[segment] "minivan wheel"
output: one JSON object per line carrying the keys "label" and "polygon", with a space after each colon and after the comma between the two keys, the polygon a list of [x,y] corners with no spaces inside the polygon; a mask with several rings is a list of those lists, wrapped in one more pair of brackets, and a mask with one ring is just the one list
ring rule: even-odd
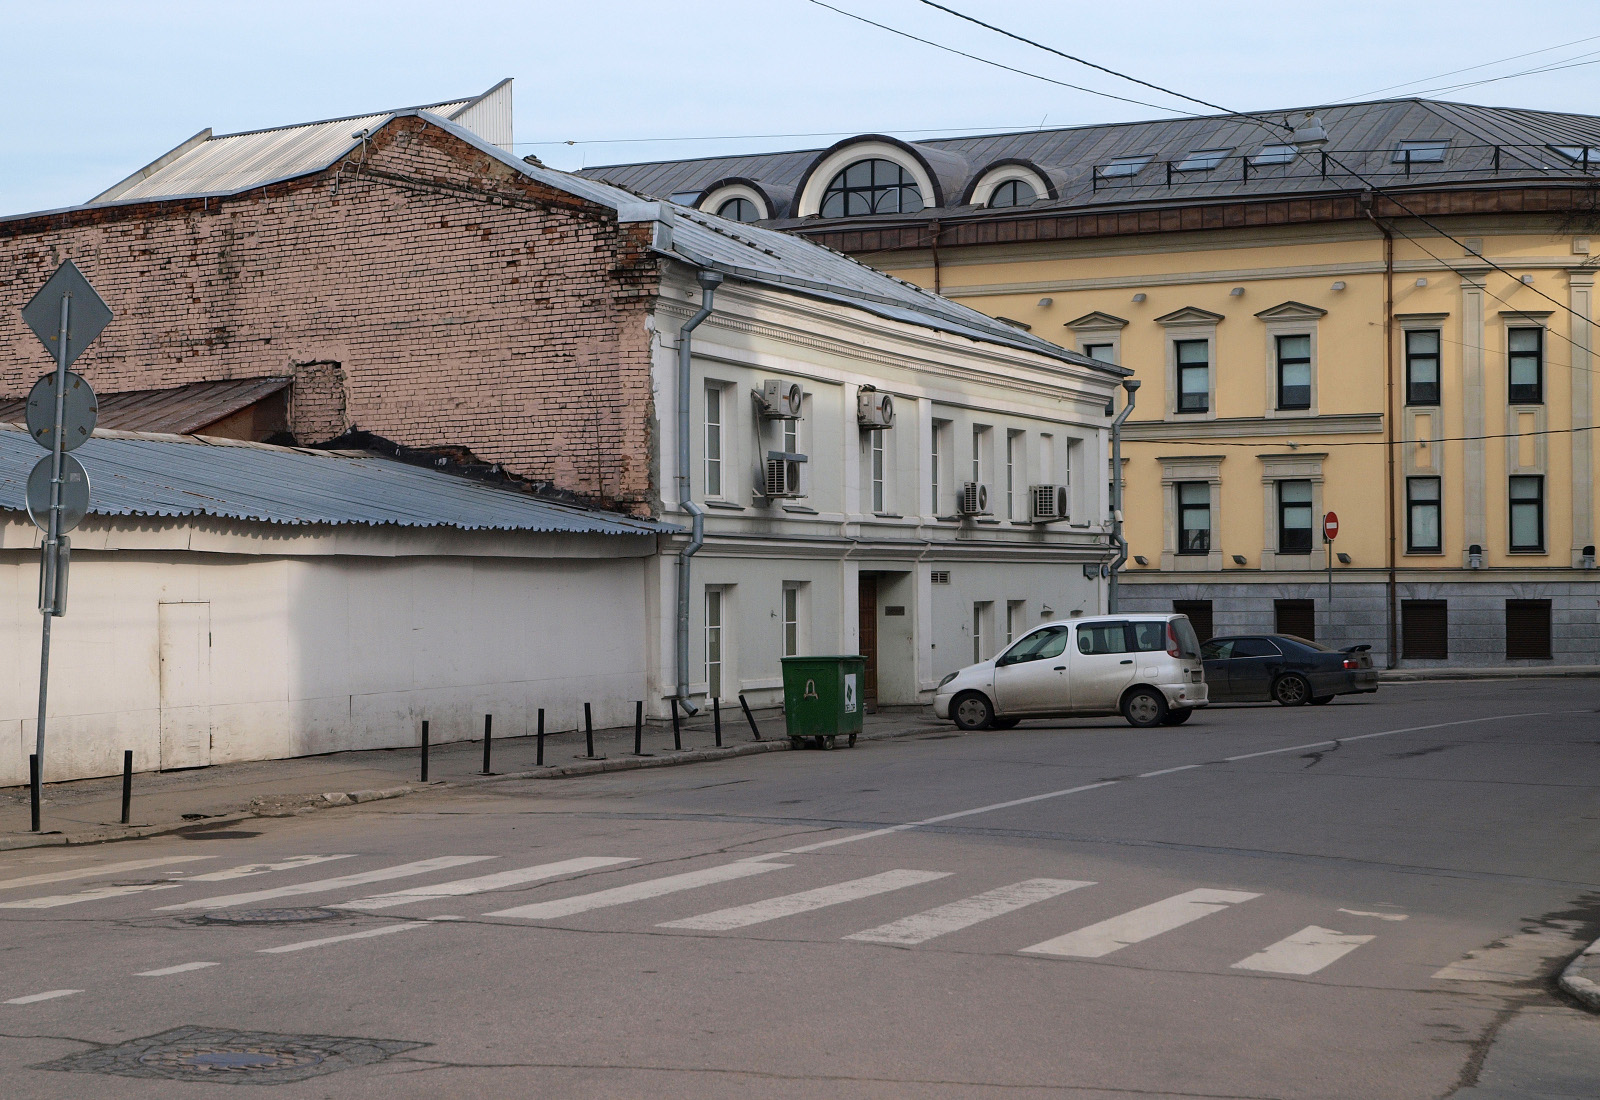
{"label": "minivan wheel", "polygon": [[1164,722],[1165,725],[1172,726],[1180,725],[1187,721],[1193,714],[1193,708],[1174,708],[1169,710]]}
{"label": "minivan wheel", "polygon": [[1308,681],[1301,674],[1289,673],[1279,678],[1273,686],[1273,698],[1283,706],[1299,706],[1311,701],[1311,689]]}
{"label": "minivan wheel", "polygon": [[978,692],[970,692],[959,696],[953,701],[950,713],[958,729],[969,732],[988,729],[994,717],[993,709],[988,699]]}
{"label": "minivan wheel", "polygon": [[1167,719],[1169,712],[1165,699],[1160,693],[1148,688],[1141,688],[1131,692],[1124,698],[1121,709],[1126,720],[1136,728],[1147,728],[1163,724]]}

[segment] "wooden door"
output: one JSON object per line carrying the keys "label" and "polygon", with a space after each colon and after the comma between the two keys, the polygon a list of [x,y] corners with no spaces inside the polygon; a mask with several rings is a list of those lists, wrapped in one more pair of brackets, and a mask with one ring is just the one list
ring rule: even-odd
{"label": "wooden door", "polygon": [[160,769],[165,770],[208,766],[210,762],[210,643],[209,602],[164,603],[158,605],[160,720]]}
{"label": "wooden door", "polygon": [[877,625],[878,618],[877,595],[877,577],[873,574],[861,573],[859,577],[858,592],[859,620],[858,624],[859,652],[865,659],[863,697],[865,704],[876,706],[878,690],[877,670],[878,666]]}

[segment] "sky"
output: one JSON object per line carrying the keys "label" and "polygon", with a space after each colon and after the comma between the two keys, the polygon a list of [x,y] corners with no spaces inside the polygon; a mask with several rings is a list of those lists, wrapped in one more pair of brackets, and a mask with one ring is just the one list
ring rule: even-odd
{"label": "sky", "polygon": [[[850,19],[811,0],[610,0],[441,3],[276,0],[251,4],[0,0],[0,13],[10,44],[0,83],[8,108],[0,119],[0,215],[79,204],[206,126],[220,134],[476,95],[507,75],[516,78],[516,149],[558,168],[828,145],[848,134],[883,131],[915,136],[1171,117],[1203,109],[996,35],[915,0],[826,0],[832,6],[1018,69],[1156,105],[1108,99],[982,64]],[[947,6],[1124,73],[1234,109],[1263,110],[1408,94],[1545,65],[1552,71],[1433,94],[1466,102],[1600,114],[1600,29],[1596,0],[1452,1],[1312,0],[944,0]],[[1532,51],[1548,51],[1446,77],[1438,75]]]}

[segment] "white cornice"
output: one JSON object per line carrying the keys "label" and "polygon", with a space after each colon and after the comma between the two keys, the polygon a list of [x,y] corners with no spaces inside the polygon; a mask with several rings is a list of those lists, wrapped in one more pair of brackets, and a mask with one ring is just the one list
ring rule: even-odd
{"label": "white cornice", "polygon": [[1192,439],[1253,438],[1257,437],[1306,439],[1324,435],[1380,433],[1383,429],[1381,412],[1360,414],[1333,414],[1289,420],[1278,418],[1224,418],[1206,421],[1178,422],[1128,420],[1121,429],[1124,440],[1139,442],[1180,442]]}

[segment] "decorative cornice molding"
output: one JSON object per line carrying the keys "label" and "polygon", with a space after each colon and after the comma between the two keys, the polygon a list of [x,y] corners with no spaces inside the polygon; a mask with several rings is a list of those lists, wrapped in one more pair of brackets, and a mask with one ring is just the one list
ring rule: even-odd
{"label": "decorative cornice molding", "polygon": [[1179,422],[1130,420],[1123,425],[1122,435],[1126,442],[1182,442],[1228,438],[1302,438],[1330,435],[1382,433],[1382,413],[1364,414],[1333,414],[1289,420],[1270,418],[1225,418],[1207,421],[1189,421]]}
{"label": "decorative cornice molding", "polygon": [[1314,320],[1326,315],[1328,310],[1296,301],[1288,300],[1280,304],[1258,312],[1254,316],[1265,321],[1286,320]]}
{"label": "decorative cornice molding", "polygon": [[1216,324],[1226,319],[1224,315],[1197,307],[1187,306],[1154,319],[1156,323],[1169,326],[1180,325],[1204,324],[1211,325]]}
{"label": "decorative cornice molding", "polygon": [[1092,331],[1114,330],[1124,328],[1129,322],[1125,319],[1099,311],[1092,311],[1074,320],[1066,322],[1063,327],[1075,330]]}

